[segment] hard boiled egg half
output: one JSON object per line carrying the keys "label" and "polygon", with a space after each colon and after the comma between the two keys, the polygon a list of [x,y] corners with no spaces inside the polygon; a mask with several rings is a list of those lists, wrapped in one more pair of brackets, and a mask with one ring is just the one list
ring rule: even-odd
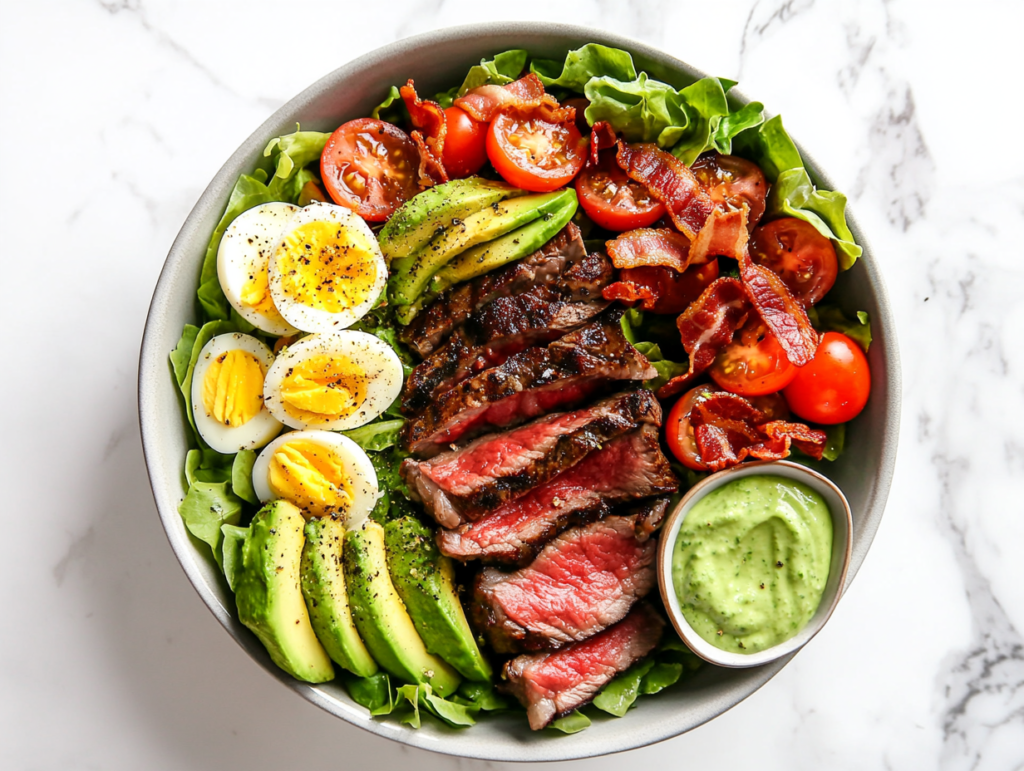
{"label": "hard boiled egg half", "polygon": [[306,518],[325,516],[342,516],[348,528],[359,527],[374,507],[379,495],[376,473],[368,456],[355,442],[345,436],[326,431],[296,431],[282,435],[268,445],[255,460],[252,473],[254,490],[262,502],[283,498],[300,508]]}
{"label": "hard boiled egg half", "polygon": [[226,454],[262,447],[281,431],[282,425],[264,405],[264,379],[274,360],[274,355],[268,346],[254,337],[239,333],[215,336],[202,348],[194,369],[191,390],[191,402],[193,417],[200,436],[215,451]]}
{"label": "hard boiled egg half", "polygon": [[393,349],[377,337],[360,331],[343,330],[335,333],[313,334],[301,339],[281,351],[267,373],[264,389],[265,402],[273,417],[290,427],[347,430],[364,425],[384,412],[398,396],[402,386],[403,372],[401,362]]}
{"label": "hard boiled egg half", "polygon": [[345,329],[366,314],[375,303],[386,285],[387,268],[374,234],[362,219],[349,209],[317,201],[297,211],[285,226],[270,261],[269,288],[273,303],[287,323],[305,332],[330,332]]}
{"label": "hard boiled egg half", "polygon": [[262,331],[275,336],[292,335],[299,331],[282,317],[274,303],[269,290],[269,266],[271,257],[287,224],[299,208],[287,203],[274,202],[263,204],[248,210],[237,217],[225,231],[219,247],[217,265],[219,282],[228,301],[242,317]]}

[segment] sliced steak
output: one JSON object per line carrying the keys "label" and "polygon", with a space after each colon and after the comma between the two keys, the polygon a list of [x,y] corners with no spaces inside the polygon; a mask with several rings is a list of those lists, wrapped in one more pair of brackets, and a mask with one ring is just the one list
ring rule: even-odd
{"label": "sliced steak", "polygon": [[650,379],[657,374],[650,362],[625,339],[620,324],[621,310],[613,310],[603,314],[601,318],[551,343],[546,348],[534,347],[513,355],[501,365],[483,371],[436,396],[420,415],[408,421],[403,430],[402,442],[405,449],[422,457],[432,457],[457,441],[469,439],[494,429],[518,424],[551,411],[576,405],[614,381]]}
{"label": "sliced steak", "polygon": [[530,725],[533,730],[540,730],[557,718],[588,704],[608,682],[650,653],[659,643],[665,623],[649,604],[644,603],[635,607],[625,619],[595,636],[555,652],[519,656],[506,663],[504,670],[507,690],[514,694],[527,710]]}
{"label": "sliced steak", "polygon": [[644,424],[640,429],[609,442],[601,450],[591,453],[569,470],[518,498],[508,501],[475,522],[465,524],[454,530],[439,530],[437,538],[441,552],[461,560],[477,559],[513,564],[526,562],[548,541],[570,527],[598,519],[609,512],[611,505],[675,491],[679,484],[659,446],[657,426]]}
{"label": "sliced steak", "polygon": [[564,302],[550,287],[536,287],[533,291],[512,297],[497,298],[463,324],[447,342],[416,367],[407,379],[402,398],[402,411],[412,415],[427,406],[435,393],[449,389],[476,372],[502,364],[511,356],[533,345],[545,345],[591,321],[607,307],[608,303],[602,300],[583,302]]}
{"label": "sliced steak", "polygon": [[646,541],[660,528],[670,502],[670,497],[662,497],[639,502],[632,505],[627,513],[633,515],[635,524],[635,534],[638,540],[642,542]]}
{"label": "sliced steak", "polygon": [[400,469],[412,495],[443,527],[453,528],[467,520],[477,520],[482,514],[547,482],[614,438],[634,430],[642,424],[661,425],[661,407],[650,391],[639,389],[606,398],[590,406],[572,412],[551,414],[509,431],[484,436],[457,450],[446,452],[424,461],[407,458]]}
{"label": "sliced steak", "polygon": [[585,526],[568,530],[546,545],[530,565],[513,573],[506,573],[494,568],[485,568],[476,578],[472,616],[478,630],[484,632],[495,651],[503,654],[558,649],[590,637],[624,618],[635,602],[648,594],[655,584],[656,540],[640,542],[635,535],[636,516],[609,516]]}
{"label": "sliced steak", "polygon": [[579,229],[571,222],[538,251],[510,265],[444,291],[401,332],[400,339],[425,357],[434,351],[452,334],[456,327],[485,305],[500,296],[511,296],[525,291],[536,285],[550,283],[563,274],[568,267],[583,259],[585,251]]}

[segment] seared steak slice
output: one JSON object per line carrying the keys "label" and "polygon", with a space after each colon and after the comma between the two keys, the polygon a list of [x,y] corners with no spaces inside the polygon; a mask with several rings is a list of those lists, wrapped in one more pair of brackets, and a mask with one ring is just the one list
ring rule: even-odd
{"label": "seared steak slice", "polygon": [[594,635],[625,617],[635,602],[648,594],[655,584],[656,541],[639,542],[635,534],[636,516],[609,516],[585,526],[568,530],[546,545],[530,565],[513,573],[486,567],[477,577],[472,613],[477,629],[487,635],[493,649],[499,653],[517,653],[527,651],[556,650]]}
{"label": "seared steak slice", "polygon": [[530,725],[533,730],[540,730],[557,718],[588,704],[608,682],[650,653],[659,644],[664,622],[649,604],[637,605],[628,616],[617,624],[593,637],[555,652],[519,656],[506,663],[504,670],[507,690],[514,694],[527,710]]}
{"label": "seared steak slice", "polygon": [[635,516],[635,534],[638,540],[642,542],[646,541],[660,528],[670,502],[670,498],[664,497],[642,501],[631,506],[628,512],[622,512]]}
{"label": "seared steak slice", "polygon": [[524,494],[534,487],[547,482],[611,440],[635,429],[642,424],[661,425],[661,407],[650,391],[640,389],[610,396],[590,406],[572,412],[551,414],[509,431],[484,436],[457,450],[445,452],[425,461],[405,459],[400,470],[412,494],[443,527],[453,528],[467,520],[473,520],[504,502]]}
{"label": "seared steak slice", "polygon": [[402,410],[407,414],[415,413],[428,405],[434,393],[449,389],[476,372],[502,364],[511,356],[533,345],[544,345],[593,320],[609,304],[602,300],[568,303],[561,300],[555,291],[548,287],[536,287],[533,291],[512,297],[499,297],[475,314],[443,345],[415,368],[406,382],[402,398]]}
{"label": "seared steak slice", "polygon": [[400,340],[413,347],[422,357],[429,355],[451,335],[455,328],[472,314],[497,297],[521,293],[537,285],[551,282],[564,273],[567,267],[579,261],[586,255],[580,231],[573,223],[570,223],[538,251],[499,270],[494,271],[444,291],[400,333]]}
{"label": "seared steak slice", "polygon": [[404,448],[425,458],[436,455],[452,443],[474,437],[493,429],[519,424],[539,415],[579,403],[611,382],[619,380],[642,380],[654,377],[657,373],[645,357],[626,340],[620,325],[621,310],[604,313],[601,318],[551,343],[545,348],[534,347],[513,355],[501,365],[483,371],[436,396],[419,416],[408,421],[401,436]]}
{"label": "seared steak slice", "polygon": [[442,553],[460,560],[478,559],[509,564],[526,562],[547,542],[569,527],[598,519],[608,513],[612,504],[672,492],[677,489],[678,482],[659,446],[657,425],[644,425],[640,429],[611,441],[600,450],[589,454],[569,470],[518,498],[508,501],[475,522],[465,524],[454,530],[440,530],[437,537]]}

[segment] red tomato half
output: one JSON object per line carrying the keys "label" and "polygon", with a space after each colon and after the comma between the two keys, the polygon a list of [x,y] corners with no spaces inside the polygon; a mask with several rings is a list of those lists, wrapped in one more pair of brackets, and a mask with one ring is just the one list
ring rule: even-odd
{"label": "red tomato half", "polygon": [[780,218],[754,229],[749,246],[751,258],[779,275],[791,292],[807,306],[813,305],[822,299],[835,283],[838,271],[838,262],[834,248],[830,240],[819,233],[813,225],[795,218]]}
{"label": "red tomato half", "polygon": [[702,265],[692,266],[681,273],[665,266],[646,266],[620,270],[619,280],[650,288],[656,300],[650,309],[653,313],[675,315],[683,312],[719,275],[719,266],[716,258]]}
{"label": "red tomato half", "polygon": [[741,396],[752,397],[774,393],[786,387],[797,375],[797,369],[788,359],[777,340],[757,318],[739,331],[732,342],[721,350],[709,371],[709,375],[721,388]]}
{"label": "red tomato half", "polygon": [[446,125],[446,134],[442,154],[442,162],[450,178],[463,178],[476,174],[487,161],[486,143],[488,124],[474,119],[459,107],[453,106],[445,109]]}
{"label": "red tomato half", "polygon": [[733,155],[722,155],[713,151],[702,155],[692,164],[691,169],[716,206],[725,211],[739,210],[745,206],[748,210],[748,229],[752,229],[761,218],[765,210],[765,201],[768,190],[768,183],[762,171],[756,164]]}
{"label": "red tomato half", "polygon": [[587,166],[576,179],[575,186],[580,203],[586,213],[599,227],[618,232],[648,227],[665,215],[665,206],[650,195],[647,189],[628,177],[615,161],[614,153],[605,153],[598,166]]}
{"label": "red tomato half", "polygon": [[665,424],[666,441],[673,455],[685,466],[694,470],[706,470],[706,466],[701,460],[689,419],[690,413],[694,406],[708,395],[720,391],[715,385],[703,384],[692,389],[684,394],[671,409]]}
{"label": "red tomato half", "polygon": [[321,174],[328,193],[336,204],[352,209],[367,221],[384,221],[400,206],[419,191],[418,176],[419,153],[412,139],[393,124],[370,118],[361,118],[342,124],[328,139],[321,157]]}
{"label": "red tomato half", "polygon": [[805,420],[826,425],[839,424],[852,419],[862,411],[870,395],[870,372],[867,359],[861,348],[849,337],[840,333],[831,331],[825,333],[812,361],[797,370],[796,376],[783,392],[787,402],[794,413]]}
{"label": "red tomato half", "polygon": [[538,117],[522,116],[506,113],[499,115],[491,122],[486,141],[487,154],[496,171],[511,185],[534,192],[549,192],[565,185],[579,172],[585,160],[588,141],[582,137],[575,123],[557,124]]}

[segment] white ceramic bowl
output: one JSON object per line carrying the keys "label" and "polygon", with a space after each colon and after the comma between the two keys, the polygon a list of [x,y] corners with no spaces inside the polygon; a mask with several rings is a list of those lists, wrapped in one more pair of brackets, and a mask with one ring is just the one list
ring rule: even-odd
{"label": "white ceramic bowl", "polygon": [[[650,46],[611,33],[583,27],[545,23],[490,23],[443,29],[390,44],[340,67],[285,104],[247,139],[217,173],[189,215],[171,249],[154,292],[142,344],[139,375],[139,406],[144,452],[158,512],[175,555],[202,600],[238,644],[272,676],[323,709],[374,734],[410,745],[453,755],[503,761],[565,760],[606,754],[648,745],[688,731],[724,712],[762,686],[786,664],[788,657],[758,668],[740,670],[707,667],[685,683],[643,700],[623,718],[596,721],[590,729],[567,737],[531,732],[521,714],[498,716],[467,730],[453,730],[429,722],[417,731],[390,720],[372,720],[365,710],[351,701],[340,684],[312,685],[296,681],[273,665],[258,639],[237,621],[233,598],[216,565],[188,534],[176,509],[183,495],[182,468],[188,446],[186,424],[167,359],[186,323],[194,323],[197,280],[206,246],[237,176],[251,171],[271,138],[293,131],[297,121],[306,129],[331,131],[343,121],[368,115],[390,87],[414,77],[421,93],[432,94],[461,81],[469,67],[506,49],[526,48],[536,57],[560,59],[568,51],[591,41],[630,50],[639,69],[680,88],[705,74]],[[848,581],[861,565],[882,516],[895,462],[900,403],[899,366],[895,331],[883,283],[869,247],[851,212],[847,220],[865,255],[838,279],[833,295],[849,310],[865,310],[871,315],[874,339],[868,358],[872,373],[872,396],[865,411],[849,426],[846,455],[830,468],[830,477],[844,490],[853,511],[855,529]],[[801,147],[806,166],[815,182],[828,190],[835,187]],[[734,89],[729,96],[739,103],[749,101]]]}
{"label": "white ceramic bowl", "polygon": [[[788,461],[764,461],[746,463],[711,474],[688,491],[665,520],[659,540],[657,571],[660,592],[671,623],[685,643],[701,658],[714,665],[732,668],[749,668],[764,665],[794,653],[813,638],[830,618],[842,595],[851,556],[853,523],[849,505],[842,491],[825,476],[807,467]],[[721,650],[705,640],[690,626],[682,612],[672,576],[672,557],[679,531],[693,507],[709,493],[735,480],[755,475],[772,475],[803,483],[820,494],[827,504],[833,524],[833,540],[829,575],[817,610],[807,625],[791,639],[757,653],[743,654]]]}

